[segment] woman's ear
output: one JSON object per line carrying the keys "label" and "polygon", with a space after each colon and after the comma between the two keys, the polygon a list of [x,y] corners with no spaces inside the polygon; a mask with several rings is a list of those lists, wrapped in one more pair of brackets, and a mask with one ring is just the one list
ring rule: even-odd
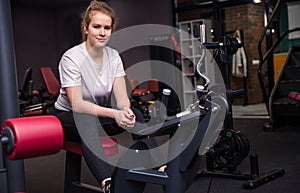
{"label": "woman's ear", "polygon": [[87,34],[88,34],[88,31],[86,23],[83,27],[84,33]]}

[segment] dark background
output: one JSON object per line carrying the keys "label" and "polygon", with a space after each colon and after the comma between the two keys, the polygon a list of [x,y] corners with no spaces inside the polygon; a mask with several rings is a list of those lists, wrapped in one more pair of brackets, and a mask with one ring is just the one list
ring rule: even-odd
{"label": "dark background", "polygon": [[[39,68],[43,66],[50,66],[57,76],[57,68],[60,57],[67,49],[81,42],[81,33],[80,28],[81,14],[89,4],[88,0],[54,0],[49,1],[41,0],[37,1],[33,0],[11,0],[15,49],[18,81],[18,85],[22,85],[23,78],[25,70],[29,67],[33,67],[33,72],[34,88],[39,88],[42,83]],[[116,10],[118,22],[117,30],[127,27],[140,24],[148,24],[152,23],[173,26],[172,5],[171,0],[153,0],[149,1],[143,0],[112,0],[107,2]],[[146,47],[139,47],[131,50],[123,54],[122,58],[126,67],[130,66],[138,61],[149,60],[149,49]]]}

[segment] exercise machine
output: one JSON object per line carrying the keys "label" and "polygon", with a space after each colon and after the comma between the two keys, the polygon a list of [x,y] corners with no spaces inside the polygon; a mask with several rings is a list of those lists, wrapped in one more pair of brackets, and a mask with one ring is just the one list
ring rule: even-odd
{"label": "exercise machine", "polygon": [[[186,110],[170,117],[161,115],[162,109],[158,111],[159,115],[153,117],[158,117],[158,123],[133,133],[138,136],[137,139],[123,155],[120,159],[118,165],[114,171],[112,179],[112,192],[117,193],[121,192],[128,193],[142,193],[147,183],[160,184],[164,193],[184,193],[194,181],[199,169],[202,157],[213,145],[219,136],[221,130],[227,104],[226,98],[222,95],[208,89],[210,81],[208,77],[201,73],[201,65],[197,66],[197,71],[199,75],[203,80],[203,85],[197,85],[197,101],[189,106]],[[162,135],[168,136],[169,140],[167,154],[166,170],[163,172],[157,171],[153,164],[149,146],[143,140],[153,137],[161,136]],[[162,103],[167,107],[167,103],[163,102],[167,94],[162,96]]]}
{"label": "exercise machine", "polygon": [[226,93],[225,95],[227,107],[224,123],[224,128],[221,132],[219,141],[206,153],[206,162],[207,170],[198,173],[197,177],[206,176],[210,176],[228,178],[232,179],[245,180],[243,184],[243,188],[248,189],[253,189],[274,179],[282,176],[286,172],[282,169],[274,169],[267,173],[263,174],[259,174],[258,156],[255,154],[249,156],[250,160],[250,173],[244,173],[237,171],[237,168],[248,155],[250,148],[250,143],[247,137],[242,133],[234,128],[233,124],[232,105],[236,97],[242,96],[245,94],[244,90],[235,91],[231,89],[229,80],[228,57],[236,52],[238,48],[242,46],[235,38],[227,37],[222,37],[219,43],[206,43],[203,45],[209,49],[214,49],[214,56],[219,66],[223,66],[223,75],[226,86]]}
{"label": "exercise machine", "polygon": [[[139,131],[135,134],[140,136],[130,148],[132,151],[127,151],[120,160],[120,164],[127,163],[128,159],[133,160],[141,160],[133,163],[140,163],[137,165],[129,165],[130,169],[122,167],[117,167],[114,172],[113,178],[113,192],[132,193],[139,192],[143,192],[144,185],[147,183],[157,183],[163,185],[165,192],[184,192],[192,184],[193,178],[196,174],[201,160],[201,156],[206,152],[207,147],[211,146],[219,134],[219,124],[222,119],[220,115],[220,106],[208,98],[203,101],[203,106],[195,105],[194,109],[190,109],[188,112],[184,112],[165,121],[163,125],[157,124]],[[3,125],[1,131],[1,143],[7,157],[12,160],[19,159],[23,159],[56,153],[63,148],[63,132],[61,124],[55,116],[37,116],[33,117],[15,118],[6,120]],[[149,169],[148,157],[144,153],[140,153],[140,151],[148,149],[147,145],[143,142],[143,138],[147,137],[170,134],[172,138],[169,145],[169,150],[171,161],[167,163],[167,169],[164,173],[156,170]]]}
{"label": "exercise machine", "polygon": [[[116,193],[126,193],[125,191],[132,193],[142,192],[146,183],[154,183],[161,184],[165,193],[183,193],[192,183],[200,165],[201,158],[211,147],[218,138],[220,130],[219,124],[223,122],[222,108],[226,102],[223,96],[208,91],[207,81],[203,86],[197,87],[198,95],[198,101],[190,106],[187,110],[150,127],[145,130],[136,133],[140,138],[129,148],[134,151],[125,152],[120,161],[120,165],[124,164],[128,167],[118,167],[114,170],[112,191]],[[3,145],[3,151],[8,159],[15,160],[19,162],[10,162],[7,169],[2,167],[2,160],[0,160],[0,169],[1,179],[9,179],[10,187],[10,192],[24,192],[23,175],[22,159],[55,153],[63,148],[63,138],[61,126],[55,117],[51,116],[40,116],[34,117],[12,118],[18,116],[18,111],[14,112],[9,112],[19,108],[13,105],[18,103],[12,100],[18,97],[11,94],[16,92],[14,78],[6,77],[14,75],[15,69],[11,68],[2,68],[4,63],[10,64],[14,67],[14,61],[5,61],[5,57],[1,57],[1,72],[3,76],[1,83],[1,89],[6,91],[5,95],[1,97],[10,99],[2,103],[12,105],[10,109],[1,108],[1,112],[8,111],[7,115],[2,115],[0,118],[5,120],[1,131],[1,151]],[[145,157],[148,158],[147,153],[144,154],[140,153],[149,148],[143,141],[143,139],[161,135],[169,135],[171,139],[169,145],[169,161],[165,172],[158,172],[151,168],[151,163],[147,162],[143,162]],[[8,1],[1,1],[0,12],[4,19],[1,23],[1,25],[7,24],[6,18],[8,18],[7,10],[9,10]],[[14,34],[10,31],[0,34],[1,42],[6,45],[13,45],[11,36],[7,38],[1,34]],[[5,172],[13,169],[17,170],[16,174],[10,176],[10,178],[2,177]],[[128,158],[134,158],[138,161],[133,164],[127,165]],[[10,89],[3,85],[4,81],[11,83]],[[11,25],[7,25],[2,29],[11,30]],[[5,53],[5,55],[13,56],[13,53]],[[11,50],[11,48],[1,50],[7,50]],[[35,145],[39,141],[39,146]]]}
{"label": "exercise machine", "polygon": [[[180,193],[184,193],[188,187],[192,184],[199,168],[202,156],[207,151],[208,147],[212,146],[219,134],[220,130],[219,123],[222,122],[221,107],[220,105],[211,101],[208,97],[201,106],[195,105],[194,109],[183,112],[165,121],[161,124],[151,126],[137,132],[136,134],[140,136],[124,155],[120,159],[118,164],[122,167],[117,167],[113,173],[112,182],[112,192],[135,193],[142,193],[147,183],[152,183],[162,185],[164,192],[167,193],[175,192]],[[167,167],[166,171],[160,172],[155,169],[152,169],[151,157],[149,153],[149,147],[142,140],[151,137],[159,136],[161,135],[169,135],[170,137],[168,153],[168,158],[170,161],[166,163]]]}
{"label": "exercise machine", "polygon": [[[113,192],[131,193],[142,192],[146,183],[155,183],[163,185],[165,193],[176,192],[184,192],[192,184],[194,177],[197,173],[202,156],[218,137],[220,129],[219,124],[223,118],[221,115],[221,106],[212,99],[214,96],[209,95],[201,100],[201,105],[199,101],[191,108],[175,116],[146,128],[134,134],[140,136],[119,161],[121,167],[117,167],[114,172],[112,179],[113,183]],[[22,159],[55,153],[62,149],[64,144],[62,128],[57,118],[53,116],[39,116],[35,117],[29,117],[8,119],[3,124],[1,132],[1,143],[8,158],[13,160],[18,159]],[[151,164],[144,159],[149,160],[147,154],[141,152],[149,148],[146,143],[143,143],[143,139],[160,135],[170,135],[171,139],[169,145],[169,154],[170,162],[167,163],[167,169],[164,173],[150,168]],[[123,163],[135,163],[132,165],[128,165],[124,167]],[[136,162],[128,162],[128,159],[133,160],[140,160]]]}
{"label": "exercise machine", "polygon": [[[57,153],[63,149],[67,151],[66,156],[65,192],[81,192],[87,189],[86,187],[92,187],[80,182],[81,158],[82,157],[81,146],[79,143],[64,141],[64,135],[62,126],[57,117],[50,115],[45,115],[41,116],[34,116],[8,119],[3,123],[0,135],[0,146],[8,160],[21,160],[41,156],[49,155]],[[116,146],[117,142],[106,137],[101,136],[100,139],[107,155],[113,155],[118,151]],[[99,192],[100,188],[93,187],[93,192]],[[88,193],[92,191],[84,191]]]}
{"label": "exercise machine", "polygon": [[[222,96],[208,90],[208,83],[206,86],[197,86],[198,101],[190,105],[188,109],[171,117],[163,116],[165,118],[148,127],[143,130],[135,131],[134,135],[137,137],[135,141],[119,160],[118,167],[114,171],[112,179],[112,192],[119,193],[134,193],[143,192],[144,188],[147,183],[154,183],[162,185],[165,193],[184,193],[188,187],[192,184],[200,165],[202,156],[209,150],[217,139],[221,130],[221,124],[224,118],[222,111],[224,108],[224,100]],[[47,115],[43,116],[16,118],[9,119],[4,122],[1,131],[1,144],[8,159],[15,160],[23,159],[55,153],[62,149],[65,142],[63,140],[63,132],[60,123],[56,117]],[[170,139],[168,143],[168,159],[166,171],[162,172],[157,171],[153,166],[150,160],[149,147],[143,140],[153,137],[162,135],[168,135]],[[87,186],[84,192],[98,192],[99,190],[89,190]],[[167,101],[164,96],[161,101]],[[71,184],[77,186],[82,184]],[[72,151],[68,148],[67,151]]]}
{"label": "exercise machine", "polygon": [[[217,92],[218,89],[212,89],[208,87],[210,80],[200,72],[200,67],[197,67],[198,72],[204,83],[205,84],[197,86],[197,94],[198,100],[184,111],[170,117],[159,115],[160,119],[156,123],[146,127],[142,130],[134,131],[135,139],[132,145],[123,154],[120,158],[118,164],[113,173],[112,180],[112,192],[117,193],[142,193],[147,183],[152,183],[161,185],[164,192],[169,193],[173,192],[184,193],[198,176],[199,167],[203,156],[210,154],[212,149],[225,149],[223,144],[227,145],[225,136],[229,137],[228,130],[222,130],[224,121],[229,121],[228,116],[230,107],[227,97]],[[55,153],[64,147],[63,134],[61,126],[56,117],[50,116],[40,116],[36,117],[29,117],[10,119],[4,122],[1,132],[1,143],[4,147],[4,151],[9,159],[23,159]],[[169,136],[167,163],[166,161],[167,169],[162,172],[158,171],[152,162],[150,153],[151,149],[145,141],[150,138],[163,135]],[[77,181],[72,182],[64,185],[78,188],[69,190],[72,192],[80,192],[79,189],[89,192],[99,192],[99,189],[89,187],[84,185]],[[239,155],[242,151],[242,156],[234,157],[230,155],[230,169],[239,164],[248,152],[236,149],[232,151]],[[273,176],[267,175],[259,178],[258,182],[263,183],[278,176]],[[165,106],[167,103],[167,95],[163,95],[162,100]],[[72,171],[66,170],[67,175],[72,176]],[[246,141],[245,136],[238,135],[242,140]],[[221,133],[221,140],[214,146]],[[81,156],[80,152],[72,152],[77,155]],[[69,148],[65,148],[69,152],[73,151]],[[231,135],[237,135],[233,131]],[[255,169],[255,175],[259,173]],[[37,140],[40,145],[36,146]],[[75,160],[69,159],[72,163]],[[253,187],[251,183],[249,187]]]}

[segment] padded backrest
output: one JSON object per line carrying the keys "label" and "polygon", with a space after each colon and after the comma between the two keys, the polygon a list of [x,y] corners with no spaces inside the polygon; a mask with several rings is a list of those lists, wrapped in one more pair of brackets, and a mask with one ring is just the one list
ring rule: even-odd
{"label": "padded backrest", "polygon": [[48,93],[50,94],[52,98],[54,98],[58,96],[60,88],[60,84],[57,78],[50,67],[41,67],[40,70],[41,73]]}
{"label": "padded backrest", "polygon": [[158,93],[159,91],[159,81],[156,79],[152,79],[148,80],[148,88],[150,92]]}
{"label": "padded backrest", "polygon": [[25,72],[23,82],[22,88],[19,91],[21,92],[21,96],[23,99],[27,99],[31,97],[32,96],[33,86],[32,73],[32,69],[30,66]]}

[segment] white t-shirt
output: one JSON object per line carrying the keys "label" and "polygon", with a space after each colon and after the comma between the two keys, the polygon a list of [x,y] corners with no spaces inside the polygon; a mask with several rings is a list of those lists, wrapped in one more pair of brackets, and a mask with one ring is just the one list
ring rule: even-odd
{"label": "white t-shirt", "polygon": [[125,76],[125,72],[124,70],[122,61],[117,51],[109,47],[104,47],[103,52],[103,59],[101,67],[95,63],[88,53],[86,46],[84,42],[70,49],[64,53],[59,64],[59,72],[61,85],[60,94],[55,104],[55,108],[59,110],[67,111],[71,111],[72,109],[66,94],[65,88],[75,86],[81,86],[83,95],[83,99],[102,106],[109,106],[111,101],[111,95],[113,83],[115,78],[118,77]]}

